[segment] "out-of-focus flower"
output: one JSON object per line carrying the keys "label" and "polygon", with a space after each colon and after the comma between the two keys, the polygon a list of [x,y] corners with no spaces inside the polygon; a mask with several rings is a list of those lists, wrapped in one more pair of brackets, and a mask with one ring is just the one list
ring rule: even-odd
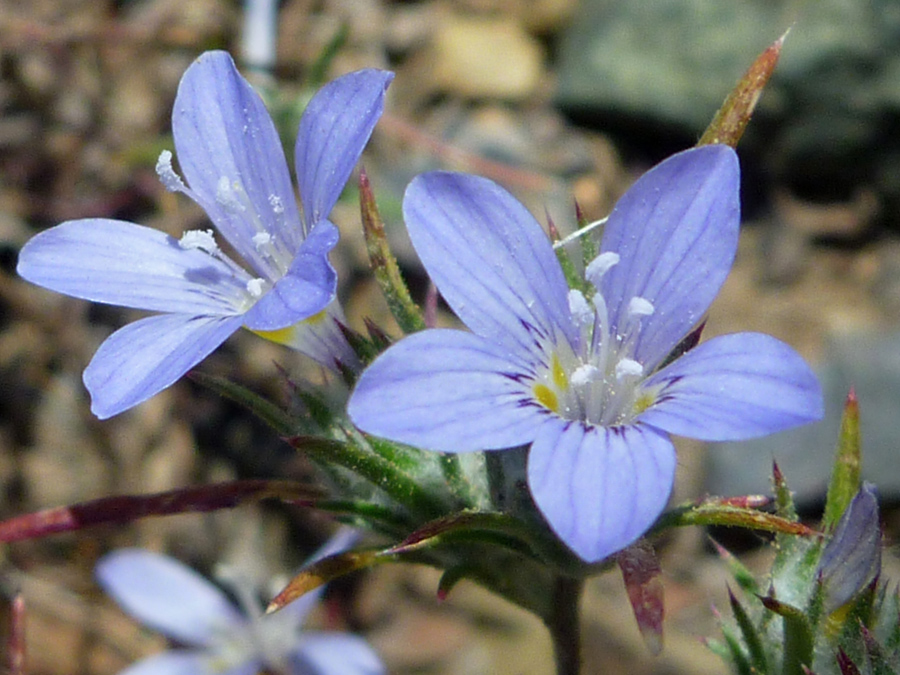
{"label": "out-of-focus flower", "polygon": [[[298,209],[278,133],[262,102],[225,52],[206,52],[187,69],[178,88],[172,123],[176,149],[186,184],[172,167],[172,153],[163,151],[156,168],[166,188],[186,194],[203,207],[220,234],[243,261],[242,267],[221,250],[212,230],[185,232],[180,241],[159,231],[127,222],[100,218],[68,221],[36,236],[21,250],[17,272],[24,278],[52,290],[94,301],[159,312],[119,329],[102,344],[83,374],[96,416],[107,418],[142,402],[173,383],[242,326],[257,332],[278,331],[324,312],[335,296],[336,275],[326,256],[339,239],[336,227],[327,219],[383,110],[385,91],[393,76],[388,71],[364,70],[343,76],[322,88],[310,102],[300,122],[295,149],[295,162],[301,202]],[[329,358],[312,349],[313,358]]]}
{"label": "out-of-focus flower", "polygon": [[599,256],[585,270],[592,294],[569,289],[552,247],[536,220],[511,195],[487,179],[439,171],[417,177],[408,188],[403,205],[406,224],[418,255],[446,301],[471,332],[443,329],[421,331],[392,346],[363,373],[349,402],[349,415],[362,430],[401,442],[450,453],[529,446],[527,480],[536,505],[557,535],[586,562],[598,561],[632,543],[651,526],[666,504],[673,484],[676,459],[669,433],[715,441],[747,439],[821,418],[823,407],[820,386],[810,369],[791,348],[766,334],[742,333],[713,338],[667,364],[667,358],[702,318],[726,277],[736,253],[739,225],[739,171],[736,153],[724,146],[708,146],[676,154],[644,175],[618,202],[605,227]]}
{"label": "out-of-focus flower", "polygon": [[[279,675],[380,675],[386,671],[379,658],[363,638],[350,634],[299,630],[321,594],[314,591],[303,596],[280,611],[264,616],[259,602],[249,589],[237,584],[235,589],[243,607],[243,614],[219,588],[175,559],[140,549],[123,549],[105,556],[96,567],[97,579],[106,592],[113,597],[126,612],[185,647],[166,651],[139,661],[125,670],[120,675],[255,675],[262,671]],[[315,556],[313,560],[346,548],[349,543],[346,532],[342,532]]]}

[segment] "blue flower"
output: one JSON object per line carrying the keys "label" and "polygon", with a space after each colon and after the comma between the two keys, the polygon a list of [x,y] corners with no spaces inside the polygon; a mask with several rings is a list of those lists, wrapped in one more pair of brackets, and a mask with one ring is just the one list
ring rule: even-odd
{"label": "blue flower", "polygon": [[[350,634],[299,630],[321,593],[308,593],[275,614],[263,615],[261,605],[246,587],[236,587],[246,613],[239,611],[219,588],[173,558],[140,549],[122,549],[107,555],[97,564],[96,575],[102,587],[132,616],[184,646],[147,657],[128,668],[119,675],[252,675],[262,671],[286,675],[380,675],[386,672],[378,656],[362,638]],[[348,538],[341,532],[316,557],[336,552],[346,547]]]}
{"label": "blue flower", "polygon": [[204,209],[221,236],[242,259],[241,266],[222,252],[212,230],[188,231],[179,239],[133,223],[101,218],[69,221],[37,235],[22,248],[17,271],[23,278],[52,290],[93,301],[158,312],[119,329],[102,344],[84,372],[84,381],[92,397],[92,410],[99,418],[107,418],[142,402],[176,381],[242,326],[257,332],[278,331],[323,312],[335,296],[336,275],[326,256],[339,239],[336,227],[327,219],[383,110],[384,94],[393,74],[366,69],[340,78],[322,88],[310,102],[300,122],[294,155],[301,203],[299,209],[278,135],[261,99],[239,73],[226,52],[206,52],[189,67],[180,82],[173,112],[173,134],[184,181],[173,171],[171,152],[162,152],[156,169],[168,190],[185,193]]}
{"label": "blue flower", "polygon": [[511,195],[487,179],[439,171],[415,178],[406,192],[403,208],[412,243],[443,297],[471,332],[447,329],[428,330],[409,336],[387,350],[363,373],[349,402],[349,415],[362,430],[398,441],[450,453],[529,446],[526,477],[535,503],[557,536],[585,561],[596,562],[632,543],[650,527],[668,502],[677,460],[669,433],[715,441],[745,439],[819,419],[823,412],[822,392],[812,371],[791,348],[771,337],[751,332],[712,338],[665,366],[666,358],[703,317],[727,275],[736,253],[739,227],[739,170],[735,152],[722,145],[689,150],[669,158],[642,177],[618,202],[605,227],[599,256],[585,270],[594,292],[585,295],[569,288],[550,244],[536,220]]}

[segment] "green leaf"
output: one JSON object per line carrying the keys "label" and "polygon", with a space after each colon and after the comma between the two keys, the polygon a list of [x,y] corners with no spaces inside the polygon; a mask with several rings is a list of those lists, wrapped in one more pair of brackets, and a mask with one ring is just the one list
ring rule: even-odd
{"label": "green leaf", "polygon": [[804,666],[810,666],[813,660],[814,646],[814,634],[813,629],[804,613],[795,607],[777,600],[771,596],[759,597],[766,608],[782,617],[784,630],[782,675],[803,675]]}
{"label": "green leaf", "polygon": [[244,387],[221,377],[213,376],[197,371],[192,371],[187,374],[190,379],[207,388],[245,407],[270,426],[281,435],[288,435],[295,432],[295,423],[287,412],[272,402]]}
{"label": "green leaf", "polygon": [[697,504],[683,506],[664,513],[653,526],[651,533],[660,531],[670,527],[692,525],[718,525],[740,527],[747,529],[773,532],[786,535],[810,537],[820,535],[817,531],[795,520],[789,520],[779,516],[749,508],[734,506],[726,500],[709,499]]}
{"label": "green leaf", "polygon": [[724,654],[715,648],[715,644],[712,640],[708,641],[708,645],[726,661],[730,661],[738,675],[755,675],[751,667],[748,655],[745,649],[731,627],[724,623],[720,623],[720,627],[725,642],[724,646],[725,650]]}
{"label": "green leaf", "polygon": [[408,334],[424,329],[425,323],[420,309],[412,300],[408,289],[401,275],[396,259],[390,249],[387,239],[382,219],[379,213],[367,174],[361,170],[359,180],[359,191],[361,215],[368,253],[374,275],[383,293],[391,312],[401,329]]}
{"label": "green leaf", "polygon": [[860,488],[861,472],[861,454],[859,406],[855,393],[852,388],[846,400],[842,417],[836,456],[827,495],[823,519],[823,530],[827,532],[833,531],[844,512]]}
{"label": "green leaf", "polygon": [[752,672],[764,675],[770,673],[768,661],[762,639],[747,612],[733,593],[728,587],[729,600],[734,617],[748,651]]}
{"label": "green leaf", "polygon": [[786,32],[761,54],[756,59],[729,95],[696,145],[721,143],[736,147],[751,117],[764,88],[776,66],[787,32]]}
{"label": "green leaf", "polygon": [[287,439],[293,447],[305,453],[322,465],[334,464],[343,467],[380,489],[396,502],[408,508],[411,512],[426,518],[436,517],[445,511],[446,505],[440,495],[431,494],[412,477],[394,463],[352,442],[346,442],[314,436],[294,436]]}
{"label": "green leaf", "polygon": [[713,540],[713,544],[719,556],[727,566],[732,576],[743,592],[753,595],[759,595],[761,591],[755,576],[739,559]]}

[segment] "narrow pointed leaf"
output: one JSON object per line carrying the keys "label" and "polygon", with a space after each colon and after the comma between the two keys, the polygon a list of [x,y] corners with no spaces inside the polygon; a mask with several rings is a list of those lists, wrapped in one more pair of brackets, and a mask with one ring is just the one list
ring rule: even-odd
{"label": "narrow pointed leaf", "polygon": [[836,659],[842,675],[862,675],[862,674],[858,667],[853,662],[843,649],[839,647]]}
{"label": "narrow pointed leaf", "polygon": [[789,535],[810,537],[820,535],[817,531],[797,521],[789,520],[773,514],[719,503],[713,500],[667,512],[661,516],[651,531],[657,531],[674,526],[697,525],[719,525],[739,527],[752,530],[759,530]]}
{"label": "narrow pointed leaf", "polygon": [[729,660],[737,675],[756,675],[753,671],[745,648],[741,643],[731,626],[722,623],[720,626],[725,643],[724,647],[727,651],[726,655],[721,655],[723,659]]}
{"label": "narrow pointed leaf", "polygon": [[486,541],[536,558],[533,534],[530,529],[516,519],[501,513],[462,512],[432,521],[409,535],[404,541],[388,550],[390,554],[401,555],[435,547],[449,540]]}
{"label": "narrow pointed leaf", "polygon": [[898,670],[900,670],[900,665],[896,656],[888,653],[879,643],[871,631],[864,626],[860,627],[864,643],[866,652],[870,662],[873,675],[898,675]]}
{"label": "narrow pointed leaf", "polygon": [[407,287],[401,275],[396,259],[390,249],[381,217],[379,213],[367,174],[361,170],[359,181],[361,215],[370,261],[376,280],[379,284],[394,318],[406,334],[425,329],[425,323],[420,310],[412,300]]}
{"label": "narrow pointed leaf", "polygon": [[553,220],[548,213],[546,214],[548,231],[551,241],[554,245],[554,251],[562,269],[568,285],[572,288],[577,288],[584,291],[585,282],[583,273],[576,268],[568,252],[565,247],[556,245],[560,240],[560,234]]}
{"label": "narrow pointed leaf", "polygon": [[797,515],[792,496],[787,484],[786,480],[777,463],[773,461],[773,483],[775,494],[775,500],[776,512],[780,517],[791,520],[797,520]]}
{"label": "narrow pointed leaf", "polygon": [[336,465],[341,466],[381,489],[396,502],[425,517],[435,517],[445,509],[440,496],[430,493],[411,476],[394,463],[353,443],[337,441],[316,436],[297,435],[287,439],[291,446],[304,453],[323,465]]}
{"label": "narrow pointed leaf", "polygon": [[212,391],[243,406],[281,435],[289,435],[295,432],[295,426],[290,416],[278,406],[248,389],[221,377],[212,376],[199,371],[190,371],[187,376],[192,380]]}
{"label": "narrow pointed leaf", "polygon": [[814,633],[808,619],[802,611],[790,605],[781,602],[770,596],[760,597],[764,606],[782,617],[784,633],[782,675],[803,675],[802,667],[812,663],[814,647]]}
{"label": "narrow pointed leaf", "polygon": [[713,544],[721,560],[723,560],[732,576],[742,591],[746,593],[756,595],[760,594],[760,590],[755,576],[739,559],[713,540]]}
{"label": "narrow pointed leaf", "polygon": [[457,565],[446,570],[442,575],[438,583],[437,596],[438,600],[442,601],[446,600],[454,586],[460,581],[471,575],[474,571],[472,567],[468,565]]}
{"label": "narrow pointed leaf", "polygon": [[762,637],[757,630],[745,608],[729,588],[728,590],[729,600],[734,617],[748,650],[751,665],[754,673],[764,674],[770,672]]}
{"label": "narrow pointed leaf", "polygon": [[720,143],[735,147],[742,136],[765,86],[773,72],[779,59],[782,47],[788,32],[786,32],[761,54],[760,54],[728,96],[697,144],[702,145]]}
{"label": "narrow pointed leaf", "polygon": [[357,570],[366,568],[378,563],[387,561],[388,557],[373,551],[350,551],[325,558],[309,566],[291,580],[285,588],[276,595],[266,608],[266,614],[277,611],[307,593],[314,590],[335,579]]}
{"label": "narrow pointed leaf", "polygon": [[278,499],[286,501],[315,500],[324,495],[318,490],[295,482],[260,480],[243,480],[204,486],[184,488],[153,494],[108,497],[62,507],[53,508],[19,516],[0,522],[0,541],[9,542],[38,538],[58,533],[73,531],[102,524],[122,524],[146,517],[192,512],[205,512],[233,507],[263,499]]}
{"label": "narrow pointed leaf", "polygon": [[842,417],[837,451],[827,495],[823,519],[823,531],[832,532],[859,489],[861,476],[861,452],[859,406],[855,391],[851,389],[846,400]]}

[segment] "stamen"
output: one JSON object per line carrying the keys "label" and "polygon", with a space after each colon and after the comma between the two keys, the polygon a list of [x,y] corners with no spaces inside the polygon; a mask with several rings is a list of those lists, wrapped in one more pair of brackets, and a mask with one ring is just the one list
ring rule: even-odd
{"label": "stamen", "polygon": [[265,284],[265,280],[260,278],[255,278],[248,281],[246,285],[247,290],[253,298],[257,298],[261,297],[263,293]]}
{"label": "stamen", "polygon": [[163,150],[160,154],[156,166],[156,171],[164,187],[170,192],[186,191],[186,187],[180,176],[173,170],[172,163],[173,156],[171,151],[167,150]]}
{"label": "stamen", "polygon": [[593,381],[602,379],[602,372],[596,366],[588,364],[584,364],[575,369],[570,378],[571,384],[577,387],[586,385]]}
{"label": "stamen", "polygon": [[597,256],[587,267],[585,271],[585,278],[597,288],[603,276],[614,266],[619,262],[620,256],[614,252],[604,252]]}
{"label": "stamen", "polygon": [[644,370],[642,365],[633,359],[623,358],[617,362],[615,369],[615,375],[618,382],[629,376],[641,376]]}
{"label": "stamen", "polygon": [[197,249],[202,250],[212,255],[216,255],[219,250],[212,230],[190,230],[184,232],[179,242],[182,249]]}
{"label": "stamen", "polygon": [[634,317],[650,316],[654,313],[655,309],[652,303],[644,298],[643,297],[635,296],[630,301],[628,307],[628,312],[629,316]]}
{"label": "stamen", "polygon": [[271,243],[273,238],[271,234],[267,232],[258,232],[252,236],[252,241],[258,251],[261,251],[261,249]]}
{"label": "stamen", "polygon": [[571,289],[568,293],[568,303],[570,312],[575,322],[580,326],[584,326],[593,322],[594,314],[582,292],[576,289]]}
{"label": "stamen", "polygon": [[282,201],[279,196],[274,194],[270,194],[268,198],[269,202],[272,207],[273,211],[276,215],[284,214],[284,206]]}
{"label": "stamen", "polygon": [[609,331],[609,322],[608,309],[604,297],[598,292],[593,296],[592,300],[596,309],[595,320],[595,325],[590,349],[590,353],[599,354],[595,362],[602,372],[606,372],[609,353],[612,346]]}

